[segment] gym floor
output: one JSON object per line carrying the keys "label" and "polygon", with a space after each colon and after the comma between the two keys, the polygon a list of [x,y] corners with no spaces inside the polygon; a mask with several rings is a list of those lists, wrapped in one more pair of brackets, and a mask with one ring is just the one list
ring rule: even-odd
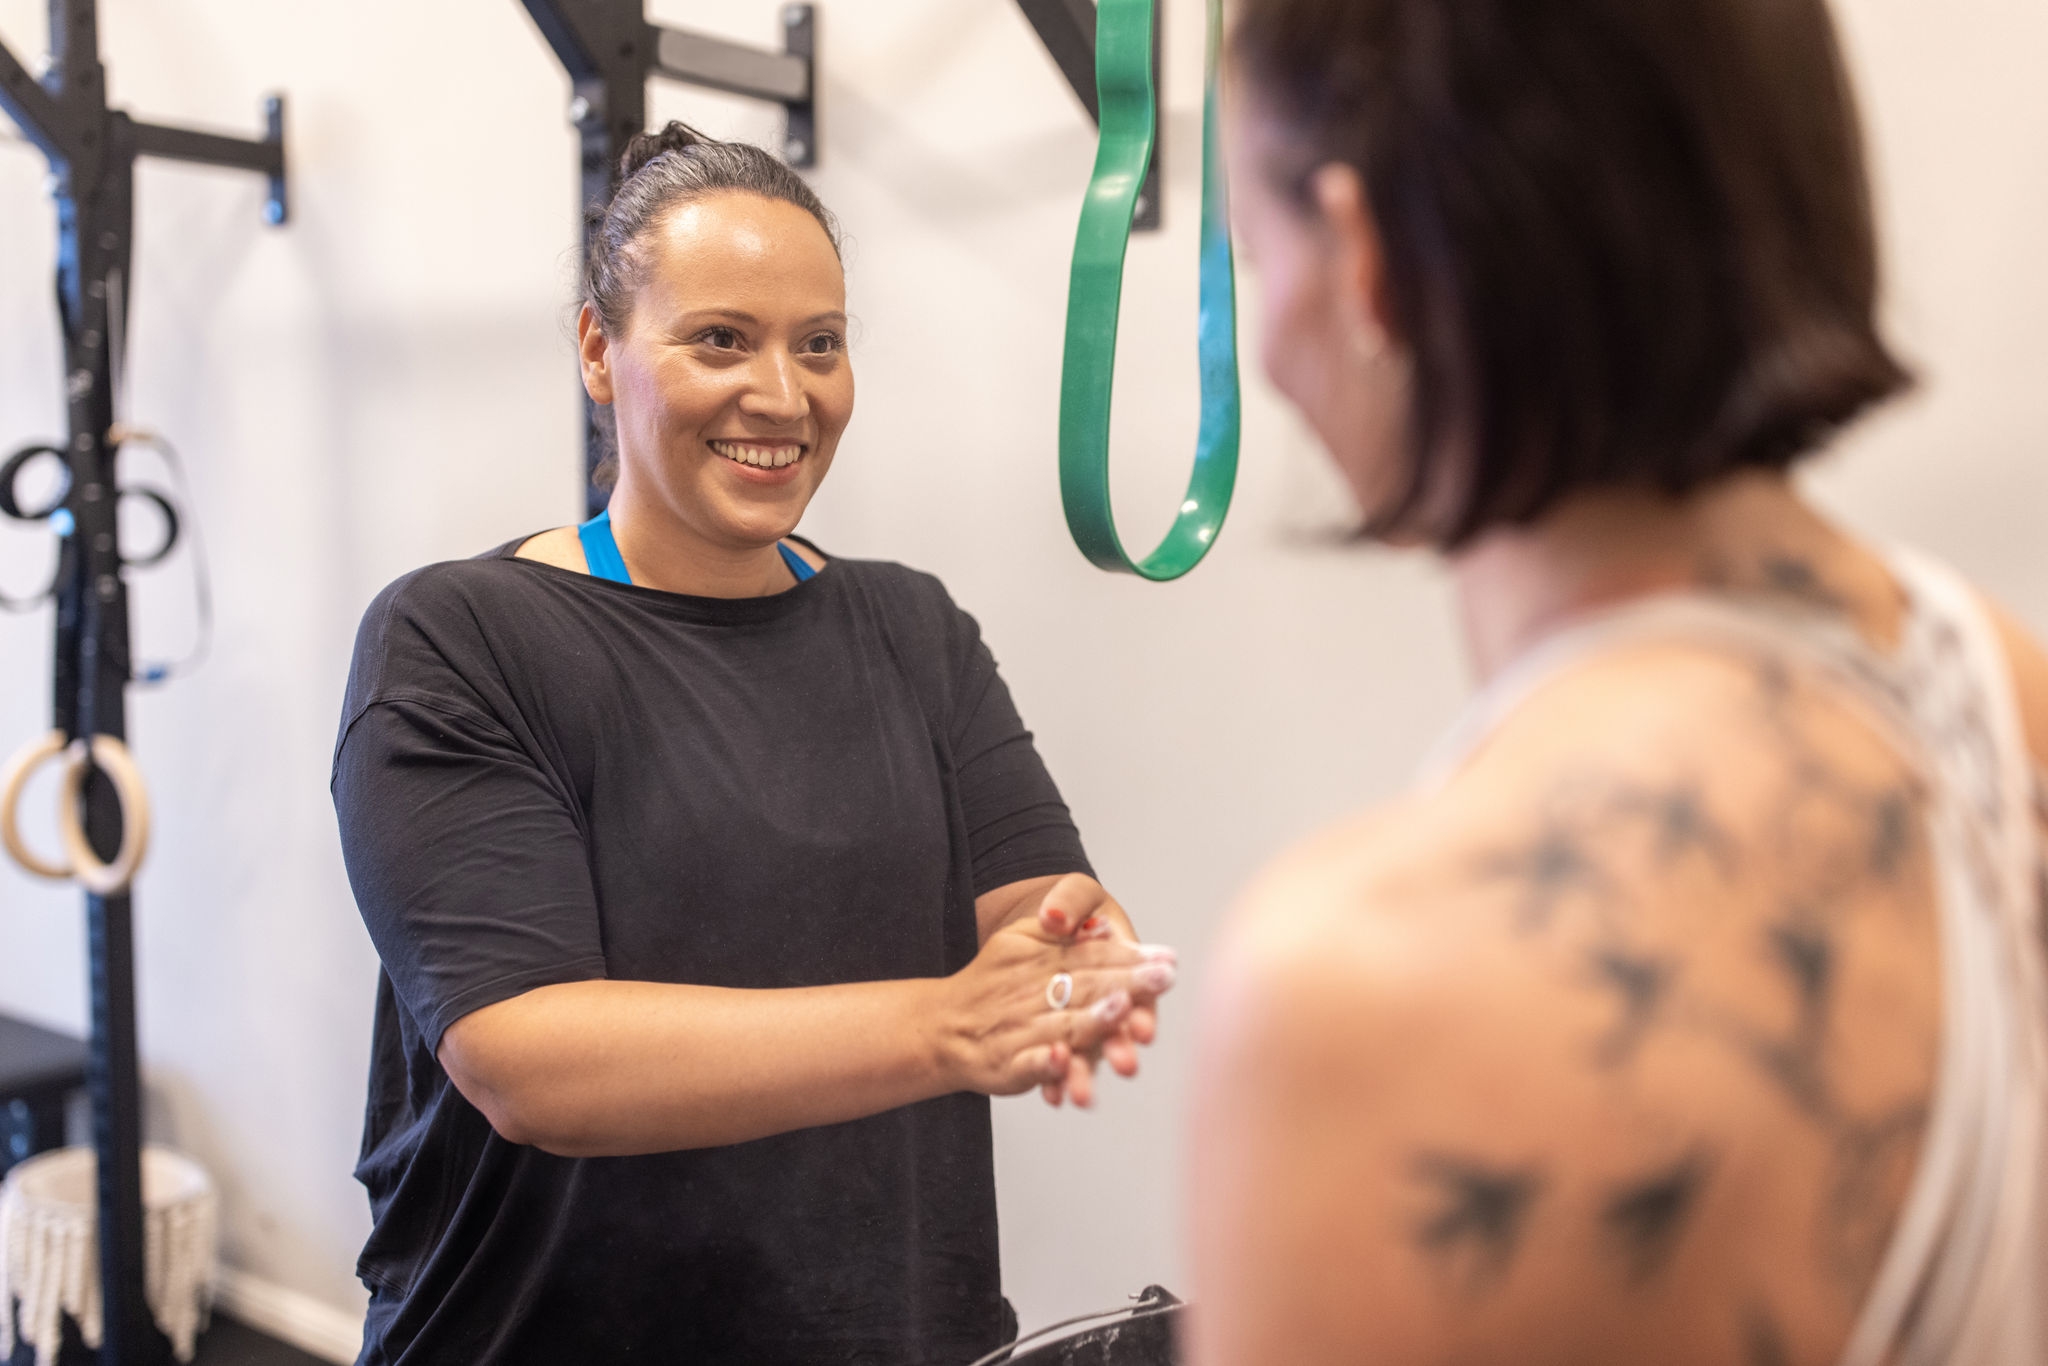
{"label": "gym floor", "polygon": [[[210,1328],[198,1345],[193,1366],[327,1366],[323,1361],[232,1320],[216,1315]],[[59,1356],[58,1366],[95,1366],[96,1354],[85,1351],[67,1325],[65,1349]],[[34,1351],[17,1342],[16,1349],[6,1366],[34,1366]]]}
{"label": "gym floor", "polygon": [[209,1330],[200,1341],[193,1366],[327,1366],[322,1360],[232,1320],[216,1316]]}

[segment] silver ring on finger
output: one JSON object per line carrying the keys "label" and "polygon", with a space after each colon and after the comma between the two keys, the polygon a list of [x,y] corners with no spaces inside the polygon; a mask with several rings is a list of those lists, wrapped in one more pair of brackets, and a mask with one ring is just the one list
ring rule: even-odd
{"label": "silver ring on finger", "polygon": [[1049,1007],[1055,1011],[1067,1009],[1073,997],[1074,980],[1068,972],[1059,972],[1054,975],[1048,984],[1045,995]]}

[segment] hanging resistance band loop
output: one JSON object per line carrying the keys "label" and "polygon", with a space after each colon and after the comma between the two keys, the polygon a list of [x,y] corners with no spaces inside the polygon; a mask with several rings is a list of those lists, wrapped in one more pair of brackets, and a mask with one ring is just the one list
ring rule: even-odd
{"label": "hanging resistance band loop", "polygon": [[1179,578],[1203,559],[1220,531],[1234,488],[1240,440],[1241,406],[1237,361],[1234,274],[1219,121],[1219,67],[1222,36],[1222,0],[1208,0],[1198,342],[1201,394],[1200,424],[1193,472],[1175,522],[1160,545],[1141,562],[1130,559],[1117,533],[1110,501],[1109,438],[1115,356],[1124,265],[1136,200],[1156,143],[1152,58],[1154,0],[1100,0],[1097,25],[1097,64],[1101,133],[1097,162],[1082,212],[1071,277],[1060,417],[1060,469],[1063,502],[1070,530],[1081,552],[1098,567],[1160,581]]}

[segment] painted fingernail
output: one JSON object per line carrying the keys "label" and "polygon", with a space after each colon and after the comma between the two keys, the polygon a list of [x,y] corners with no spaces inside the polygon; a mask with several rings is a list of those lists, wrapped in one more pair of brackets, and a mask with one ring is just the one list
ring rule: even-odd
{"label": "painted fingernail", "polygon": [[1147,962],[1177,963],[1177,951],[1170,946],[1146,944],[1137,947],[1142,959]]}
{"label": "painted fingernail", "polygon": [[1091,1009],[1091,1013],[1099,1022],[1110,1023],[1122,1018],[1131,1008],[1132,1001],[1129,992],[1120,990],[1097,1002]]}
{"label": "painted fingernail", "polygon": [[1177,973],[1174,963],[1161,961],[1148,963],[1134,970],[1132,977],[1133,983],[1139,990],[1156,995],[1170,990],[1175,982]]}
{"label": "painted fingernail", "polygon": [[1063,930],[1069,924],[1069,918],[1066,912],[1058,908],[1047,908],[1043,914],[1045,920],[1050,924]]}

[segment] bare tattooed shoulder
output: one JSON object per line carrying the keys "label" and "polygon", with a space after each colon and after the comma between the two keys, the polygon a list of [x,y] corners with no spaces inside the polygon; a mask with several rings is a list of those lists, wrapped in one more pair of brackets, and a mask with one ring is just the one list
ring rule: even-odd
{"label": "bare tattooed shoulder", "polygon": [[[1271,1359],[1258,1343],[1329,1343],[1332,1362],[1371,1347],[1373,1360],[1646,1361],[1799,1366],[1835,1358],[1881,1261],[1914,1170],[1933,1083],[1940,1008],[1932,878],[1917,780],[1870,718],[1828,683],[1775,658],[1657,646],[1592,663],[1538,693],[1443,791],[1317,841],[1253,890],[1217,955],[1194,1151],[1197,1291],[1220,1306],[1197,1359]],[[1245,1304],[1291,1324],[1230,1319]]]}

